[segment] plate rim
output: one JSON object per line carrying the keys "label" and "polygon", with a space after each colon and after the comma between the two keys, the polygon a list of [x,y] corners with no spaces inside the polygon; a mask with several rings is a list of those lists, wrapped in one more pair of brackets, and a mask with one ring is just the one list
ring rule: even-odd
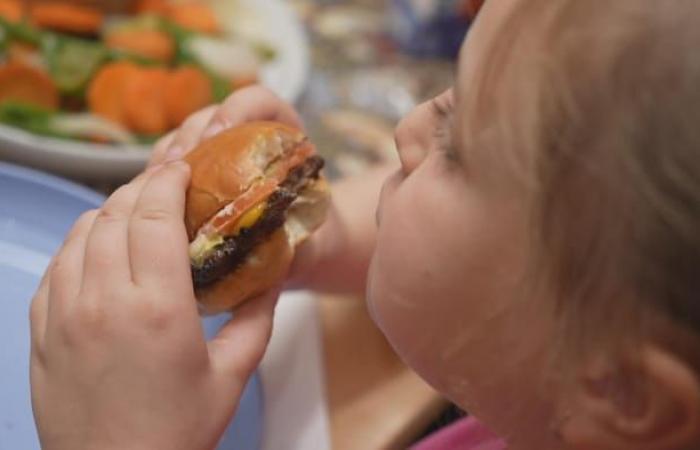
{"label": "plate rim", "polygon": [[5,176],[9,178],[16,179],[26,183],[38,184],[42,186],[62,193],[87,203],[95,207],[99,207],[105,200],[106,196],[90,188],[56,175],[45,172],[40,170],[3,161],[0,161],[0,176]]}
{"label": "plate rim", "polygon": [[[89,180],[123,181],[137,174],[144,166],[150,158],[152,145],[136,144],[109,145],[71,139],[63,139],[37,134],[5,124],[0,124],[0,159],[9,161],[70,177]],[[288,62],[283,66],[275,66],[281,61],[272,61],[269,65],[261,67],[260,82],[269,87],[288,102],[295,103],[303,94],[310,77],[311,67],[311,56],[310,39],[302,18],[285,0],[240,0],[243,4],[247,3],[252,4],[267,17],[272,17],[276,21],[283,21],[298,43],[294,48],[294,67],[292,72],[298,73],[298,79],[292,79],[293,83],[286,81],[280,86],[280,80],[291,66]]]}

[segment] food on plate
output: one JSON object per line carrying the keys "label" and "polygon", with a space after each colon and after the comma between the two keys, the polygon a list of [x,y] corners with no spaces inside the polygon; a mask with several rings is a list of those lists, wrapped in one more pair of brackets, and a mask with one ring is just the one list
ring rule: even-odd
{"label": "food on plate", "polygon": [[124,126],[128,126],[124,104],[124,97],[128,84],[135,75],[138,70],[138,66],[128,61],[121,61],[108,64],[101,68],[90,84],[87,94],[87,101],[89,109],[94,113],[104,118],[115,122]]}
{"label": "food on plate", "polygon": [[95,35],[99,32],[104,20],[102,12],[96,9],[67,2],[46,2],[44,3],[32,3],[29,8],[29,21],[38,27],[51,30],[76,34]]}
{"label": "food on plate", "polygon": [[18,0],[0,0],[0,16],[7,21],[15,23],[21,21],[23,17],[24,13],[24,9],[22,3]]}
{"label": "food on plate", "polygon": [[165,14],[167,10],[169,4],[168,0],[137,0],[133,5],[134,12],[137,14]]}
{"label": "food on plate", "polygon": [[201,3],[176,3],[165,9],[165,16],[171,20],[176,24],[187,30],[208,34],[216,34],[221,30],[221,26],[212,9]]}
{"label": "food on plate", "polygon": [[210,80],[205,73],[191,66],[184,66],[173,71],[165,82],[165,96],[166,110],[170,125],[181,124],[189,116],[193,113],[205,107],[213,102],[214,96]]}
{"label": "food on plate", "polygon": [[124,51],[163,63],[169,63],[173,58],[175,54],[175,44],[171,36],[161,30],[138,29],[132,30],[127,29],[123,30],[118,30],[108,33],[105,38],[106,46],[112,49]]}
{"label": "food on plate", "polygon": [[150,135],[162,134],[169,129],[168,116],[165,101],[165,87],[169,74],[164,68],[148,68],[138,70],[135,76],[131,77],[126,85],[123,98],[126,121],[129,128],[143,134]]}
{"label": "food on plate", "polygon": [[127,61],[122,61],[105,65],[95,77],[88,90],[87,98],[89,110],[96,115],[115,122],[144,135],[157,135],[178,126],[190,115],[214,101],[214,93],[209,77],[201,70],[193,66],[184,66],[174,69],[168,69],[160,67],[143,67]]}
{"label": "food on plate", "polygon": [[252,122],[223,132],[203,142],[185,158],[191,167],[191,183],[187,193],[185,222],[190,243],[189,253],[195,290],[202,312],[212,314],[228,310],[280,284],[287,272],[296,247],[321,225],[325,218],[329,199],[327,183],[320,173],[323,161],[305,135],[297,129],[276,122]]}
{"label": "food on plate", "polygon": [[0,103],[6,102],[25,103],[31,104],[43,107],[49,110],[57,109],[58,104],[58,92],[56,86],[50,77],[42,71],[27,65],[19,63],[9,63],[0,67]]}
{"label": "food on plate", "polygon": [[[151,143],[167,132],[181,125],[187,116],[212,103],[223,100],[233,91],[258,80],[263,66],[276,55],[266,43],[224,26],[211,3],[201,0],[139,0],[133,2],[134,11],[131,15],[104,14],[99,10],[64,0],[25,3],[17,0],[0,0],[0,73],[29,73],[25,80],[0,75],[0,123],[51,136],[109,143]],[[60,123],[60,132],[53,128]]]}

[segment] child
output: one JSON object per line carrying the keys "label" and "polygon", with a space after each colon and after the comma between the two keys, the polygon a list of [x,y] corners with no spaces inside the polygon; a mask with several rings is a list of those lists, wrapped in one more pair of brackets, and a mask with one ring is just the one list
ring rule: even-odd
{"label": "child", "polygon": [[[686,0],[618,0],[611,2],[564,0],[500,0],[487,3],[463,47],[455,88],[416,109],[399,126],[395,136],[402,167],[384,182],[374,227],[373,211],[382,173],[345,181],[335,187],[335,209],[328,222],[298,256],[289,284],[313,289],[361,291],[367,283],[367,299],[373,318],[405,361],[430,383],[504,440],[494,442],[487,436],[467,448],[506,448],[518,450],[700,450],[700,134],[697,123],[700,107],[700,3]],[[203,341],[192,291],[182,215],[188,170],[178,158],[205,136],[244,121],[265,118],[300,124],[292,109],[259,87],[238,92],[220,107],[198,113],[156,148],[157,165],[110,197],[101,210],[82,216],[52,263],[32,305],[32,389],[36,420],[44,449],[212,449],[235,408],[241,390],[262,355],[270,332],[275,295],[246,304],[213,342]]]}

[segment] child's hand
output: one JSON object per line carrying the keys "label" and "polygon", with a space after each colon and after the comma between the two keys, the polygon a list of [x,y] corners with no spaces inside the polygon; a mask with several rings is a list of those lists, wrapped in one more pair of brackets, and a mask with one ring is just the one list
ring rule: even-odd
{"label": "child's hand", "polygon": [[233,414],[246,382],[261,358],[269,339],[276,295],[245,304],[212,342],[207,343],[204,339],[193,292],[187,248],[188,242],[183,221],[186,186],[189,178],[188,167],[180,162],[152,168],[114,193],[98,211],[89,212],[81,217],[47,270],[31,306],[32,351],[31,362],[32,401],[43,450],[162,449],[212,449]]}
{"label": "child's hand", "polygon": [[182,124],[180,128],[160,139],[155,145],[149,166],[159,163],[166,159],[173,159],[181,157],[193,149],[204,139],[226,129],[248,122],[265,120],[282,122],[300,129],[304,129],[300,119],[292,106],[282,100],[269,90],[258,85],[238,90],[231,95],[221,104],[208,107],[192,115]]}

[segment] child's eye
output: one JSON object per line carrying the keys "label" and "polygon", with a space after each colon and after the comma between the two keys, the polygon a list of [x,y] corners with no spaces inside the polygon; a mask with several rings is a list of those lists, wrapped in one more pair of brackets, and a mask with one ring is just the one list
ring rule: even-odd
{"label": "child's eye", "polygon": [[435,147],[437,151],[445,156],[448,160],[457,162],[457,156],[454,149],[451,130],[451,121],[445,120],[441,120],[436,126],[434,131]]}
{"label": "child's eye", "polygon": [[453,106],[452,95],[445,94],[434,99],[433,104],[437,119],[434,131],[435,147],[437,151],[446,157],[448,161],[458,163],[459,159],[452,137],[453,119]]}

